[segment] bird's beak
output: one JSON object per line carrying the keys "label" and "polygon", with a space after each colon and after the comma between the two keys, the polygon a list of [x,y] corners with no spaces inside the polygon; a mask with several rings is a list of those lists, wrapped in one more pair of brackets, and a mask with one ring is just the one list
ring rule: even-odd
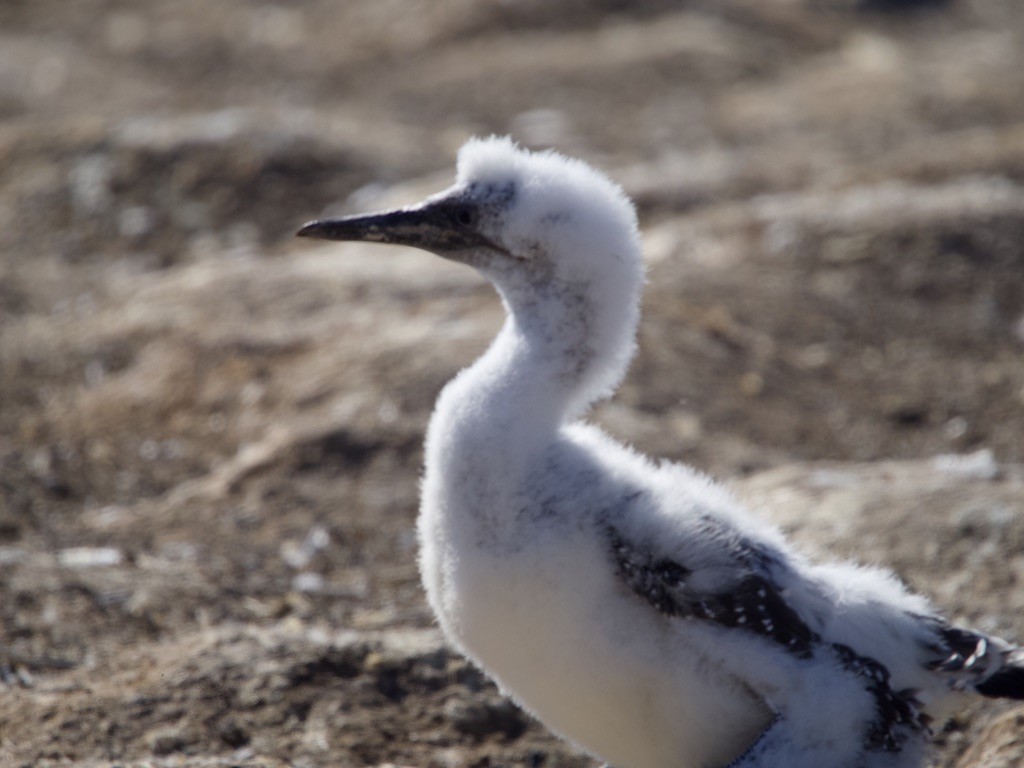
{"label": "bird's beak", "polygon": [[297,231],[296,236],[341,241],[357,241],[401,245],[419,248],[450,258],[456,258],[459,253],[483,247],[495,248],[492,243],[474,229],[458,224],[450,206],[439,202],[430,202],[413,207],[381,212],[312,221]]}

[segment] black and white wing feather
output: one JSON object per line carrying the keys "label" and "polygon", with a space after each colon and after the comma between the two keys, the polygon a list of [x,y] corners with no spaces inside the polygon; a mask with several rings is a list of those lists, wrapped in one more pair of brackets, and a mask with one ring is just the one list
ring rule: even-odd
{"label": "black and white wing feather", "polygon": [[786,601],[777,586],[750,561],[759,562],[765,558],[750,557],[743,563],[744,573],[728,591],[714,592],[698,592],[690,586],[691,569],[670,559],[652,557],[630,543],[613,528],[608,529],[617,574],[629,588],[666,616],[703,620],[725,628],[743,629],[783,647],[798,657],[810,657],[813,645],[819,640],[816,634]]}
{"label": "black and white wing feather", "polygon": [[733,555],[741,567],[741,576],[725,591],[699,592],[690,586],[691,570],[681,563],[652,555],[632,544],[610,526],[608,532],[616,573],[629,589],[665,616],[707,622],[726,629],[741,631],[784,649],[798,659],[809,659],[817,653],[828,653],[835,659],[838,667],[858,677],[875,702],[874,717],[864,725],[864,750],[878,752],[899,752],[910,736],[929,732],[929,720],[913,690],[897,691],[891,684],[889,670],[877,660],[860,654],[851,647],[823,639],[787,601],[785,593],[771,576],[772,556],[752,546],[734,545]]}

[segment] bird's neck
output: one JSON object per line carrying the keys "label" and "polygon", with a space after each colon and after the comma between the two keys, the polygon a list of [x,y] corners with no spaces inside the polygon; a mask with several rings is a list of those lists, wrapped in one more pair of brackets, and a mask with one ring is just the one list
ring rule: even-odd
{"label": "bird's neck", "polygon": [[516,513],[528,503],[523,496],[532,461],[542,454],[564,420],[566,393],[555,370],[548,368],[511,317],[486,353],[447,385],[438,400],[427,435],[426,468],[422,487],[423,519],[460,538],[468,538],[474,545],[489,546],[513,540]]}
{"label": "bird's neck", "polygon": [[[503,292],[508,314],[504,327],[484,355],[447,385],[438,402],[428,433],[424,501],[453,513],[510,521],[517,511],[507,506],[529,502],[522,497],[533,462],[542,461],[545,450],[565,423],[579,415],[596,393],[595,377],[617,381],[628,360],[635,323],[634,312],[606,339],[596,332],[602,327],[585,295],[562,291],[557,302],[535,293],[524,300]],[[616,349],[603,348],[611,343]]]}
{"label": "bird's neck", "polygon": [[623,322],[614,323],[614,332],[609,334],[601,316],[615,309],[595,303],[589,285],[548,282],[540,285],[498,286],[507,312],[506,323],[483,356],[454,380],[444,394],[438,410],[450,420],[484,436],[492,447],[506,435],[523,444],[547,440],[565,421],[578,417],[598,395],[606,393],[621,377],[630,357],[635,329],[635,312]]}
{"label": "bird's neck", "polygon": [[549,440],[565,421],[579,375],[575,368],[579,363],[569,360],[537,339],[528,327],[524,327],[515,315],[510,315],[487,351],[471,366],[459,374],[445,389],[439,398],[431,424],[430,438],[441,444],[447,461],[458,455],[465,455],[467,461],[474,464],[482,462],[491,467],[498,466],[497,455],[502,454],[505,467],[518,463],[518,455],[527,455]]}

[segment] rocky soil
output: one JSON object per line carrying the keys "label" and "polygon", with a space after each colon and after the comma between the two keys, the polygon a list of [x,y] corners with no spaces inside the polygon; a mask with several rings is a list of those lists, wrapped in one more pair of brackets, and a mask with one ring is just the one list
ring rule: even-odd
{"label": "rocky soil", "polygon": [[[0,4],[0,765],[19,766],[513,766],[589,768],[594,765],[503,699],[487,680],[442,643],[417,584],[413,529],[423,429],[439,387],[483,348],[501,318],[493,293],[473,274],[420,253],[294,242],[292,231],[312,216],[411,200],[448,182],[455,150],[470,134],[510,133],[531,147],[553,146],[602,166],[638,200],[650,269],[638,358],[620,394],[593,414],[610,432],[652,453],[695,464],[719,477],[814,552],[888,565],[959,620],[1024,640],[1024,5],[1012,0],[665,0],[357,1],[17,0]],[[979,703],[939,732],[935,767],[1016,766],[1024,762],[1020,708]]]}

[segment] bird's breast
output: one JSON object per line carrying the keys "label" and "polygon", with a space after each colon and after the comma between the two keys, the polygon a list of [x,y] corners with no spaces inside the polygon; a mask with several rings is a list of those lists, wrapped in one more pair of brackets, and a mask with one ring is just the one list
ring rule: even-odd
{"label": "bird's breast", "polygon": [[725,765],[759,734],[769,718],[762,705],[739,690],[723,670],[700,660],[700,654],[677,628],[619,587],[598,531],[579,521],[541,521],[530,533],[522,530],[512,546],[493,547],[474,539],[470,531],[449,527],[450,520],[425,508],[421,521],[423,580],[444,631],[455,644],[489,673],[505,691],[557,732],[612,764],[633,768],[677,768]]}

